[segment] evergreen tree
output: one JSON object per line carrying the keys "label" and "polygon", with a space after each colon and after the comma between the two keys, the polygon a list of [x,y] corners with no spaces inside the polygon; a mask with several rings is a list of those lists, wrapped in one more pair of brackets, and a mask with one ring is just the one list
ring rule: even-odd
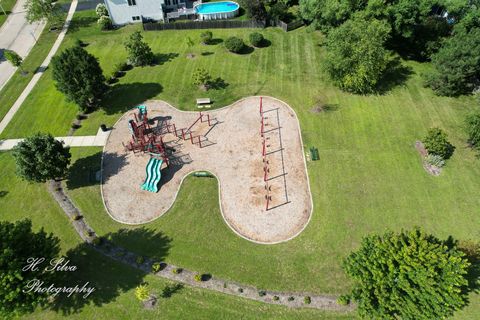
{"label": "evergreen tree", "polygon": [[154,56],[151,49],[147,43],[143,41],[143,37],[139,31],[133,33],[125,43],[125,47],[127,51],[128,55],[128,59],[131,64],[135,66],[144,66],[153,64],[154,60]]}

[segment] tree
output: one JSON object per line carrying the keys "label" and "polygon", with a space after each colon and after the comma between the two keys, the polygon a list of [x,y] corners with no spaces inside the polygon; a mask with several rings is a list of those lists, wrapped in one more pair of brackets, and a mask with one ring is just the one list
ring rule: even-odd
{"label": "tree", "polygon": [[429,154],[432,154],[440,156],[444,159],[450,158],[453,154],[455,147],[448,141],[446,133],[442,130],[438,128],[430,128],[426,136],[422,141]]}
{"label": "tree", "polygon": [[201,89],[208,90],[208,87],[212,79],[211,75],[204,69],[203,68],[200,68],[196,69],[193,75],[193,84],[200,87]]}
{"label": "tree", "polygon": [[369,235],[363,239],[359,250],[350,254],[344,261],[344,269],[354,282],[352,291],[349,296],[358,303],[358,309],[361,316],[376,319],[415,319],[420,320],[443,319],[451,315],[466,304],[466,298],[465,289],[468,283],[466,277],[470,265],[456,245],[446,241],[441,241],[434,236],[426,234],[418,229],[397,233],[389,232],[383,235]]}
{"label": "tree", "polygon": [[246,12],[248,18],[252,19],[257,22],[263,22],[265,21],[267,17],[267,13],[264,2],[263,0],[242,0],[238,2],[240,2],[243,8],[245,8]]}
{"label": "tree", "polygon": [[57,89],[66,95],[67,99],[76,103],[80,109],[84,111],[96,106],[107,89],[105,83],[105,77],[97,59],[80,46],[73,46],[52,59],[53,78]]}
{"label": "tree", "polygon": [[108,30],[112,29],[113,25],[111,18],[108,16],[101,16],[97,21],[97,23],[102,31],[107,30]]}
{"label": "tree", "polygon": [[26,9],[26,18],[29,23],[40,21],[53,21],[58,20],[60,15],[60,11],[59,7],[55,5],[55,0],[28,0],[25,4],[24,8]]}
{"label": "tree", "polygon": [[471,28],[469,32],[466,28],[455,28],[454,34],[446,40],[437,53],[432,56],[433,71],[425,75],[425,81],[426,85],[433,89],[436,94],[444,96],[456,96],[464,94],[471,94],[480,84],[480,48],[480,28]]}
{"label": "tree", "polygon": [[18,316],[24,313],[33,311],[37,305],[46,305],[48,296],[46,293],[30,291],[28,289],[35,280],[44,281],[44,287],[48,287],[53,281],[55,277],[55,272],[46,272],[41,265],[33,270],[25,267],[35,258],[44,258],[47,263],[52,259],[58,258],[59,253],[59,239],[52,234],[48,234],[41,229],[39,232],[32,232],[32,225],[30,220],[23,220],[12,223],[4,221],[0,222],[0,315],[3,318],[8,318],[14,314]]}
{"label": "tree", "polygon": [[368,21],[359,16],[358,17],[347,21],[339,27],[331,31],[328,35],[326,44],[327,52],[325,63],[326,70],[335,83],[341,88],[347,91],[364,94],[373,92],[384,73],[390,60],[389,53],[383,46],[389,35],[390,28],[386,22],[373,19]]}
{"label": "tree", "polygon": [[468,115],[466,119],[466,126],[468,137],[468,142],[474,147],[478,149],[480,149],[480,111],[476,112],[469,115]]}
{"label": "tree", "polygon": [[22,66],[23,60],[21,56],[14,51],[12,50],[5,50],[4,52],[4,56],[6,60],[10,62],[14,67],[18,67],[23,73],[23,69]]}
{"label": "tree", "polygon": [[211,31],[205,31],[200,34],[201,42],[202,43],[206,45],[211,43],[213,36],[213,35]]}
{"label": "tree", "polygon": [[42,134],[38,133],[25,139],[12,149],[16,164],[16,173],[23,179],[33,182],[44,182],[50,179],[60,178],[66,175],[71,156],[69,149],[64,147],[62,142],[55,140],[53,136],[49,134]]}
{"label": "tree", "polygon": [[139,31],[137,31],[130,35],[129,39],[125,43],[125,47],[127,51],[129,63],[135,66],[144,66],[153,64],[154,60],[154,56],[152,51],[148,44],[143,41],[143,37]]}

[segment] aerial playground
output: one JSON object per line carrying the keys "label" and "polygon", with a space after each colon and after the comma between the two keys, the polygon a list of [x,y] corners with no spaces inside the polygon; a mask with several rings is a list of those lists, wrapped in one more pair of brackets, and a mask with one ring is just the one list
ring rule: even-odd
{"label": "aerial playground", "polygon": [[286,103],[272,97],[247,97],[227,107],[206,112],[187,112],[179,110],[163,101],[149,101],[125,113],[115,124],[105,145],[102,160],[102,180],[101,189],[105,207],[110,216],[116,221],[127,224],[143,224],[159,218],[169,210],[174,203],[184,179],[192,174],[196,176],[214,176],[218,179],[220,209],[225,222],[236,234],[250,241],[265,244],[277,243],[290,240],[302,232],[310,219],[313,209],[304,153],[298,120],[294,112]]}

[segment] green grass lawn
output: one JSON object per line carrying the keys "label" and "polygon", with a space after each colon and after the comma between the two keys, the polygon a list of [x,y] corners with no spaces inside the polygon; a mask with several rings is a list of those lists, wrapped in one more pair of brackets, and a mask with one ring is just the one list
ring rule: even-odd
{"label": "green grass lawn", "polygon": [[[411,73],[406,80],[384,94],[368,96],[346,94],[330,85],[321,67],[324,52],[321,35],[301,29],[288,33],[275,28],[262,31],[271,44],[268,48],[256,49],[250,54],[236,55],[226,52],[221,43],[209,46],[197,45],[192,50],[196,55],[195,59],[186,59],[187,47],[183,39],[188,36],[197,40],[201,31],[172,31],[144,33],[146,39],[164,63],[151,67],[135,68],[119,81],[103,103],[104,108],[91,114],[77,134],[95,134],[100,123],[113,124],[125,110],[149,98],[163,99],[184,110],[194,110],[196,97],[210,96],[215,102],[215,107],[221,107],[249,95],[271,95],[288,102],[298,114],[305,145],[319,148],[320,161],[308,163],[314,206],[312,221],[300,236],[284,244],[269,246],[253,244],[236,236],[226,225],[219,212],[216,180],[187,178],[174,207],[161,218],[142,227],[141,232],[164,235],[170,239],[168,254],[164,253],[161,245],[147,238],[117,239],[118,243],[136,252],[151,256],[165,256],[165,260],[187,268],[269,289],[338,293],[346,292],[350,285],[341,268],[341,260],[359,245],[362,236],[368,233],[420,226],[442,238],[479,239],[478,213],[480,208],[480,162],[466,146],[462,125],[465,114],[477,106],[471,98],[454,99],[437,97],[429,90],[422,88],[421,75],[429,66],[411,62],[404,63]],[[77,110],[56,91],[51,80],[51,71],[47,72],[1,137],[19,137],[40,130],[59,135],[65,135]],[[69,192],[95,230],[103,236],[127,227],[116,223],[104,212],[98,185],[88,179],[90,171],[99,170],[100,148],[74,149],[73,175],[66,182]],[[113,32],[99,33],[90,12],[76,14],[76,22],[63,47],[70,46],[77,37],[89,43],[87,49],[98,57],[106,74],[111,73],[114,64],[125,60],[126,54],[121,43],[136,26],[125,27]],[[429,176],[422,168],[420,158],[413,146],[415,141],[422,138],[430,126],[439,126],[448,132],[451,141],[457,148],[440,177]],[[191,83],[191,73],[198,67],[205,67],[213,77],[220,77],[229,85],[222,89],[200,92]],[[480,296],[472,295],[469,307],[457,315],[457,319],[474,319],[480,311]],[[216,39],[223,39],[234,34],[247,40],[251,30],[236,29],[232,30],[212,30]],[[329,111],[314,114],[311,109],[319,102],[330,105]]]}
{"label": "green grass lawn", "polygon": [[[16,0],[2,0],[1,2],[0,0],[0,4],[3,9],[2,11],[0,8],[0,27],[3,25],[14,6],[16,2]],[[7,15],[3,14],[6,13]]]}
{"label": "green grass lawn", "polygon": [[0,207],[0,221],[15,221],[26,218],[31,218],[35,231],[42,227],[48,232],[52,232],[61,239],[61,250],[71,261],[70,265],[77,265],[78,271],[70,273],[64,284],[70,286],[81,285],[87,281],[97,289],[87,300],[75,295],[70,299],[63,299],[59,305],[51,304],[52,310],[44,311],[40,310],[22,319],[92,319],[159,319],[186,318],[194,313],[197,319],[211,319],[221,314],[223,319],[258,319],[261,313],[263,319],[297,319],[299,315],[304,319],[351,319],[354,314],[328,313],[305,309],[299,311],[281,307],[273,306],[194,288],[185,287],[168,299],[160,298],[158,307],[154,311],[144,310],[134,295],[134,288],[144,281],[149,283],[152,293],[160,296],[162,290],[169,282],[150,275],[146,276],[137,270],[109,259],[82,244],[68,219],[47,191],[45,184],[31,184],[23,181],[16,177],[14,160],[10,153],[1,152],[0,157]]}
{"label": "green grass lawn", "polygon": [[29,73],[23,76],[21,70],[17,70],[13,76],[0,91],[0,121],[13,105],[30,81],[38,68],[39,68],[47,55],[58,36],[58,32],[49,31],[49,26],[46,26],[38,39],[38,41],[24,60],[22,68]]}

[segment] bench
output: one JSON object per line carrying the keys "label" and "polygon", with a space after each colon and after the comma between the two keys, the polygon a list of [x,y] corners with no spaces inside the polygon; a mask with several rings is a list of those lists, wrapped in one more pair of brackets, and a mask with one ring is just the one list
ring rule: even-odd
{"label": "bench", "polygon": [[200,105],[211,104],[211,102],[210,98],[198,98],[197,100],[196,98],[197,105]]}

